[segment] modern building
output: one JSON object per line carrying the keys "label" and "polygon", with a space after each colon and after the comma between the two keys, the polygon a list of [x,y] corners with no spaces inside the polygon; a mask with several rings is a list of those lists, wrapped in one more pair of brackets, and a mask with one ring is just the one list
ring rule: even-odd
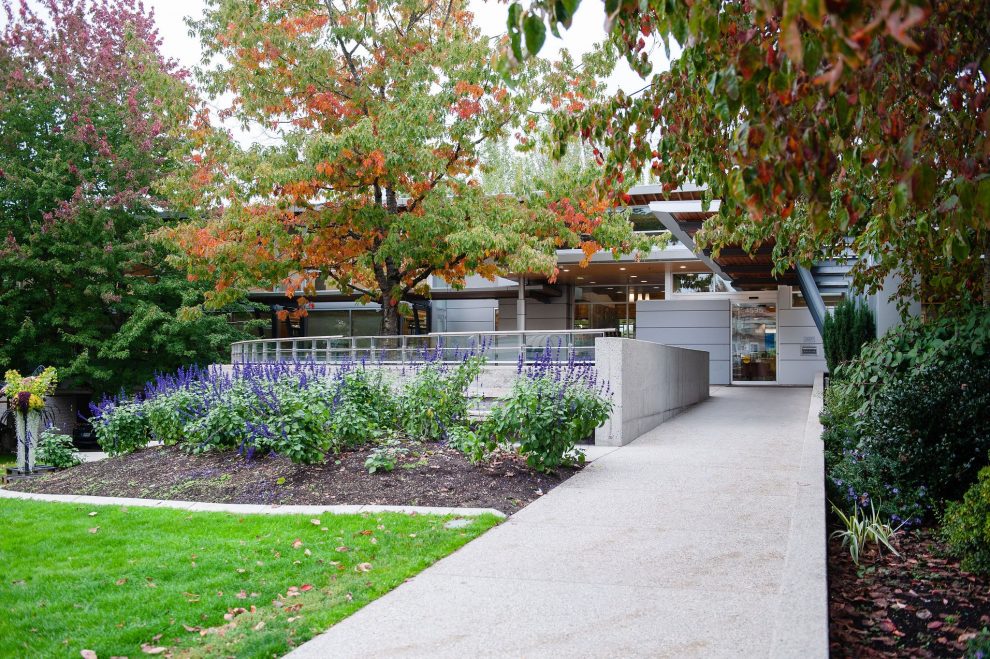
{"label": "modern building", "polygon": [[[711,384],[752,384],[811,385],[815,373],[826,370],[820,328],[825,309],[848,294],[849,262],[830,262],[774,275],[772,263],[772,244],[762,246],[752,256],[740,248],[724,248],[717,257],[696,248],[693,237],[705,219],[718,211],[718,200],[702,210],[702,188],[687,188],[665,194],[659,185],[642,185],[629,190],[629,205],[637,232],[671,232],[672,244],[645,255],[614,257],[609,253],[598,253],[583,267],[581,250],[558,250],[559,275],[552,283],[544,276],[521,276],[490,281],[472,276],[464,289],[453,290],[440,279],[433,280],[431,299],[414,302],[403,318],[403,333],[513,331],[546,331],[580,329],[608,329],[621,336],[709,352]],[[315,303],[306,317],[293,321],[274,320],[266,336],[368,336],[378,333],[379,306],[358,304],[353,297],[329,289],[309,298]],[[890,297],[880,293],[870,299],[881,332],[897,321]],[[254,294],[253,299],[269,303],[274,311],[291,302],[279,291]]]}

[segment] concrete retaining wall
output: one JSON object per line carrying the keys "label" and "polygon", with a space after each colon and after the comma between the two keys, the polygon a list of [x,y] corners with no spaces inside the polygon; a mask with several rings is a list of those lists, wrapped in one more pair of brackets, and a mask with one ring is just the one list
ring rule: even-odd
{"label": "concrete retaining wall", "polygon": [[614,409],[611,419],[596,431],[595,445],[618,446],[627,444],[693,404],[706,399],[709,394],[709,353],[704,351],[673,347],[647,341],[617,338],[598,338],[596,342],[596,360],[600,378],[609,382],[614,392]]}

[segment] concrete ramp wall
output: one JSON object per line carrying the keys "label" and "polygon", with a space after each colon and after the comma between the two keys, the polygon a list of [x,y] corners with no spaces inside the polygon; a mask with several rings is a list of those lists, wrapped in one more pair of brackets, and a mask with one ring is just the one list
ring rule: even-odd
{"label": "concrete ramp wall", "polygon": [[609,382],[614,393],[614,408],[612,418],[596,431],[595,445],[621,446],[629,443],[695,403],[707,399],[709,395],[709,353],[705,351],[674,347],[641,340],[617,338],[598,338],[596,342],[596,363],[600,378]]}

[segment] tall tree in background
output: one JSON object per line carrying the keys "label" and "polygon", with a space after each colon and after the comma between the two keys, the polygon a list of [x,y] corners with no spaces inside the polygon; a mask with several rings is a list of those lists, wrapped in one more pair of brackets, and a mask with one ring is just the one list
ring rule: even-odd
{"label": "tall tree in background", "polygon": [[[649,82],[645,90],[632,97],[619,94],[604,105],[590,108],[583,120],[564,116],[557,124],[562,141],[577,133],[593,143],[608,146],[608,168],[650,168],[669,189],[688,181],[708,184],[712,197],[723,199],[719,215],[707,223],[697,238],[716,248],[736,243],[751,249],[774,239],[779,267],[838,253],[848,237],[863,258],[855,270],[861,286],[877,286],[892,270],[904,273],[902,293],[949,310],[961,304],[990,300],[990,5],[984,0],[864,0],[856,3],[827,0],[647,0],[605,0],[611,43]],[[544,25],[568,27],[579,3],[537,0],[526,8],[517,3],[509,8],[510,58],[520,60],[539,50]],[[652,72],[652,49],[677,44],[684,48],[668,71]]]}
{"label": "tall tree in background", "polygon": [[3,4],[7,23],[0,37],[0,372],[12,367],[29,372],[39,365],[57,366],[62,384],[105,390],[140,384],[155,371],[195,362],[212,362],[223,356],[237,333],[222,316],[179,317],[179,310],[202,302],[202,287],[188,283],[184,274],[166,265],[164,250],[145,239],[148,232],[162,227],[161,204],[154,192],[155,182],[174,166],[173,151],[181,148],[196,99],[181,70],[161,56],[152,16],[132,0],[49,0],[43,3]]}
{"label": "tall tree in background", "polygon": [[530,66],[503,79],[496,67],[498,44],[480,34],[462,0],[303,0],[299,2],[212,0],[203,19],[192,24],[205,47],[207,90],[214,95],[233,93],[232,115],[246,123],[255,121],[279,133],[281,144],[244,153],[206,131],[186,193],[189,213],[197,214],[196,222],[168,233],[179,246],[192,273],[218,282],[211,303],[217,304],[250,287],[284,285],[289,296],[311,293],[320,275],[343,291],[383,304],[382,334],[399,333],[398,303],[416,293],[428,294],[427,279],[434,274],[458,286],[469,273],[493,276],[500,272],[554,272],[556,247],[613,248],[629,252],[638,244],[626,219],[593,199],[551,199],[534,206],[511,196],[486,194],[478,178],[480,150],[486,141],[503,138],[527,120],[526,111],[538,95],[556,87],[579,107],[582,90],[595,90],[593,75],[571,76],[564,67]]}

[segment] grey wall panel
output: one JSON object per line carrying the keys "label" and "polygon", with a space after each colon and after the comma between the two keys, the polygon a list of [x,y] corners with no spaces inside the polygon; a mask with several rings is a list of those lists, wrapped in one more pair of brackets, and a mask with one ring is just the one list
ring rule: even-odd
{"label": "grey wall panel", "polygon": [[663,327],[647,328],[642,335],[637,330],[637,337],[669,345],[679,345],[683,346],[729,344],[729,333],[728,326],[724,327],[694,327],[690,328],[680,327]]}
{"label": "grey wall panel", "polygon": [[730,307],[730,301],[727,299],[680,299],[678,300],[657,300],[645,301],[637,303],[637,312],[650,312],[659,311],[663,312],[676,311],[728,311]]}
{"label": "grey wall panel", "polygon": [[810,360],[806,361],[792,360],[780,360],[778,364],[778,383],[782,385],[793,385],[808,386],[812,384],[816,375],[824,370],[824,362],[819,360]]}
{"label": "grey wall panel", "polygon": [[644,311],[641,307],[643,303],[639,303],[637,307],[637,328],[675,327],[684,328],[711,327],[721,327],[728,328],[728,313],[727,309],[711,310],[701,310],[679,309],[667,311]]}
{"label": "grey wall panel", "polygon": [[805,308],[796,308],[794,309],[780,309],[778,313],[778,322],[781,327],[805,327],[814,329],[817,335],[817,329],[811,315],[810,311]]}

